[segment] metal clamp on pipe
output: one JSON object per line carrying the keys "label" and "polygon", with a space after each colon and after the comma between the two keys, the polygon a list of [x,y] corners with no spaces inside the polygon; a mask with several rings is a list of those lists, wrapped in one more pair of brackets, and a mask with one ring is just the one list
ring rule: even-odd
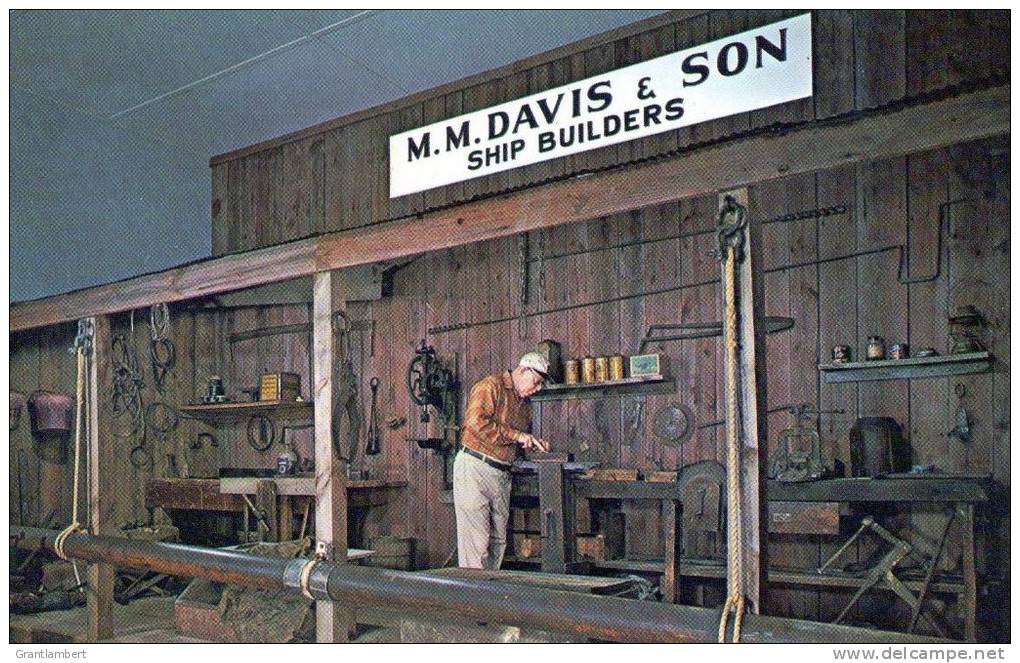
{"label": "metal clamp on pipe", "polygon": [[290,560],[284,571],[283,581],[286,586],[298,590],[307,598],[314,600],[330,600],[327,588],[328,577],[333,565],[317,558],[309,560],[302,558]]}

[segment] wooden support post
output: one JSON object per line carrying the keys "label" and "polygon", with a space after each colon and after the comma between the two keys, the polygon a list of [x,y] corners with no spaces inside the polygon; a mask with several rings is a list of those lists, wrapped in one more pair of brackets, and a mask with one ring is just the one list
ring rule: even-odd
{"label": "wooden support post", "polygon": [[975,539],[975,512],[974,505],[969,503],[960,503],[956,505],[961,529],[963,592],[960,597],[961,610],[965,629],[965,640],[969,642],[977,642],[976,622],[977,604],[976,556]]}
{"label": "wooden support post", "polygon": [[[314,275],[313,292],[313,344],[315,486],[316,495],[315,522],[317,549],[329,560],[339,564],[346,563],[348,545],[347,534],[346,461],[334,453],[332,406],[334,398],[334,379],[337,354],[334,320],[336,312],[344,309],[343,290],[339,272],[319,272]],[[318,642],[346,642],[353,623],[353,612],[350,608],[331,601],[319,601],[316,606],[316,636]]]}
{"label": "wooden support post", "polygon": [[259,539],[264,541],[275,542],[281,541],[277,518],[277,488],[275,483],[271,480],[256,481],[256,490],[255,507],[265,516],[265,524],[258,527]]}
{"label": "wooden support post", "polygon": [[[117,476],[114,464],[117,451],[112,425],[111,401],[107,391],[113,382],[112,365],[112,338],[110,316],[98,316],[90,319],[94,330],[92,355],[88,365],[87,413],[89,434],[87,439],[88,473],[87,504],[91,533],[97,535],[113,535],[116,531],[115,517]],[[112,638],[114,634],[112,617],[115,573],[115,568],[108,564],[91,564],[87,573],[88,592],[87,596],[88,642],[96,642]],[[86,514],[81,512],[79,518],[84,520]]]}
{"label": "wooden support post", "polygon": [[539,484],[539,499],[542,539],[542,571],[550,573],[566,573],[576,558],[575,507],[572,488],[564,472],[563,463],[555,461],[536,461]]}
{"label": "wooden support post", "polygon": [[280,541],[288,541],[294,539],[293,524],[293,504],[291,496],[282,496],[279,500],[278,522],[279,538]]}
{"label": "wooden support post", "polygon": [[[744,580],[743,592],[750,610],[757,613],[762,611],[762,580],[765,576],[766,560],[765,540],[767,519],[760,516],[767,508],[765,495],[767,459],[765,345],[763,278],[761,263],[761,222],[747,214],[748,223],[744,233],[744,258],[737,266],[738,320],[738,381],[741,447],[741,473],[742,491],[741,510],[743,538],[740,548],[743,556]],[[748,205],[747,189],[741,188],[719,194],[720,210],[727,196],[731,196],[746,209]],[[725,348],[728,340],[724,332],[723,342]]]}
{"label": "wooden support post", "polygon": [[663,502],[663,519],[665,539],[665,567],[662,582],[663,601],[669,603],[679,603],[681,588],[680,561],[682,553],[682,502],[670,499]]}

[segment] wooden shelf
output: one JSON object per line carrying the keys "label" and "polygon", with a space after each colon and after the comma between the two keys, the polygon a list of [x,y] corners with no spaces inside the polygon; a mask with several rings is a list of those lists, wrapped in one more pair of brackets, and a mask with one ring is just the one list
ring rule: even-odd
{"label": "wooden shelf", "polygon": [[543,401],[598,398],[617,395],[622,395],[638,393],[671,393],[674,389],[674,380],[661,375],[650,375],[597,383],[571,384],[552,384],[544,387],[542,391],[531,397],[532,401],[538,402]]}
{"label": "wooden shelf", "polygon": [[310,401],[250,401],[240,402],[188,405],[181,407],[180,411],[183,416],[214,421],[239,420],[258,415],[270,417],[289,418],[312,418],[315,405]]}
{"label": "wooden shelf", "polygon": [[821,364],[817,368],[822,374],[826,383],[838,383],[938,377],[986,372],[991,369],[992,357],[988,351],[943,355],[932,357],[915,357],[898,360],[882,360],[858,362]]}

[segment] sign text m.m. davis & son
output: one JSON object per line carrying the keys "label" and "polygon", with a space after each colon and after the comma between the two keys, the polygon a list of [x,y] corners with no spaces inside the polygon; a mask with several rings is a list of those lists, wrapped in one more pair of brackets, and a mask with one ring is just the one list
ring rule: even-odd
{"label": "sign text m.m. davis & son", "polygon": [[811,15],[806,14],[488,108],[389,137],[390,197],[396,197],[663,132],[812,96]]}

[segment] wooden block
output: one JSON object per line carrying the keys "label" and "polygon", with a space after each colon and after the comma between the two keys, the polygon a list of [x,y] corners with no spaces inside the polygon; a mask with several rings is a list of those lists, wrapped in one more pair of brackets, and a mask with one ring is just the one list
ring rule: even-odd
{"label": "wooden block", "polygon": [[646,472],[643,479],[647,482],[663,482],[672,483],[676,481],[678,473],[675,471],[654,471],[650,472]]}
{"label": "wooden block", "polygon": [[581,478],[602,481],[638,481],[640,474],[638,469],[618,468],[593,468],[584,474]]}
{"label": "wooden block", "polygon": [[839,534],[840,502],[769,502],[769,509],[768,532],[778,534],[804,534],[827,535]]}
{"label": "wooden block", "polygon": [[525,537],[521,542],[521,544],[518,550],[518,556],[524,559],[528,559],[540,556],[542,549],[542,542],[540,538],[534,537]]}
{"label": "wooden block", "polygon": [[606,561],[606,540],[605,535],[600,534],[591,536],[577,536],[577,552],[580,558],[596,561]]}
{"label": "wooden block", "polygon": [[624,514],[617,511],[602,514],[599,525],[600,532],[604,537],[606,544],[606,559],[619,559],[625,557],[626,545],[626,524]]}

